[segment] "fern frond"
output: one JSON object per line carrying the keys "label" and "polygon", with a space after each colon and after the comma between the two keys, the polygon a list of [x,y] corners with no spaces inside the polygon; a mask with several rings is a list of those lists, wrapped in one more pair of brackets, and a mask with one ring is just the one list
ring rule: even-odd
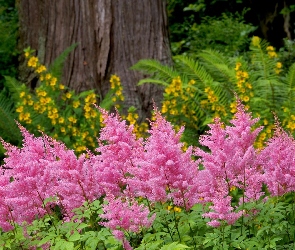
{"label": "fern frond", "polygon": [[15,118],[13,104],[12,100],[4,95],[2,91],[0,94],[0,137],[1,137],[7,140],[12,143],[17,144],[22,140],[22,137],[19,129],[15,121]]}
{"label": "fern frond", "polygon": [[286,83],[289,89],[290,90],[295,91],[295,63],[293,63],[290,67],[286,77]]}
{"label": "fern frond", "polygon": [[62,76],[62,72],[65,61],[70,53],[71,52],[77,47],[78,43],[75,43],[73,44],[67,48],[54,60],[50,66],[49,71],[56,77],[60,80],[60,79]]}
{"label": "fern frond", "polygon": [[183,55],[179,55],[174,57],[177,70],[181,72],[187,76],[190,80],[192,79],[196,81],[198,85],[200,83],[203,87],[206,86],[211,85],[212,81],[213,83],[213,79],[211,76],[206,70],[198,61],[191,58]]}
{"label": "fern frond", "polygon": [[151,78],[144,78],[146,79],[141,79],[138,83],[137,85],[139,86],[144,84],[147,83],[151,83],[161,85],[166,87],[170,85],[168,83],[164,81]]}
{"label": "fern frond", "polygon": [[207,71],[211,74],[214,79],[221,79],[218,81],[228,83],[232,85],[236,81],[234,67],[231,63],[228,58],[226,58],[222,53],[213,50],[207,49],[198,54],[198,58],[202,59],[203,64]]}
{"label": "fern frond", "polygon": [[144,74],[151,75],[150,77],[151,79],[160,80],[169,84],[172,80],[178,76],[179,76],[179,72],[177,72],[174,68],[162,64],[158,61],[153,59],[144,59],[139,61],[129,69],[140,71]]}
{"label": "fern frond", "polygon": [[11,95],[12,98],[15,103],[19,101],[19,97],[21,90],[21,86],[23,86],[25,85],[19,82],[19,81],[12,77],[8,76],[4,76],[5,80],[4,85],[8,90]]}

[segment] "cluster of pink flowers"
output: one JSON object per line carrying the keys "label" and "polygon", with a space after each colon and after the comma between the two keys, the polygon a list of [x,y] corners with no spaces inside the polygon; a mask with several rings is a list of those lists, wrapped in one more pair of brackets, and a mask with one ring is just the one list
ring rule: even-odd
{"label": "cluster of pink flowers", "polygon": [[145,197],[152,201],[159,201],[164,202],[171,200],[178,206],[182,206],[189,210],[195,203],[194,192],[196,178],[198,171],[198,163],[192,160],[192,147],[189,147],[187,151],[183,153],[182,149],[183,143],[180,143],[180,138],[183,131],[183,127],[177,134],[173,129],[173,126],[163,118],[159,112],[155,109],[155,121],[151,123],[150,136],[144,144],[144,153],[134,161],[134,167],[129,171],[134,177],[128,180],[130,187],[135,195]]}
{"label": "cluster of pink flowers", "polygon": [[243,213],[243,211],[236,212],[231,205],[231,191],[237,188],[241,190],[244,194],[242,198],[241,203],[258,200],[263,194],[261,191],[262,187],[262,179],[263,173],[258,158],[258,151],[254,149],[254,142],[258,134],[262,128],[260,127],[252,131],[252,127],[259,120],[251,118],[251,114],[246,113],[242,104],[238,100],[237,107],[237,112],[234,119],[231,122],[233,126],[226,126],[220,122],[219,118],[215,119],[215,123],[210,125],[210,129],[207,135],[201,136],[200,141],[201,145],[205,146],[210,149],[210,153],[200,149],[196,149],[196,156],[201,157],[201,163],[204,167],[199,177],[198,191],[200,198],[203,202],[210,202],[214,205],[210,206],[213,211],[203,214],[211,219],[210,225],[219,226],[221,221],[225,221],[232,225]]}
{"label": "cluster of pink flowers", "polygon": [[291,191],[295,191],[295,141],[293,137],[289,135],[277,124],[275,132],[273,137],[267,142],[267,146],[263,149],[260,155],[260,162],[264,169],[264,182],[267,185],[268,189],[273,196],[280,196],[286,193]]}
{"label": "cluster of pink flowers", "polygon": [[143,197],[155,202],[171,202],[188,210],[196,203],[210,203],[209,210],[203,216],[210,218],[209,225],[217,227],[223,222],[233,225],[245,212],[232,205],[232,191],[238,189],[243,193],[239,204],[259,200],[263,195],[262,186],[265,182],[272,195],[281,195],[290,191],[295,191],[295,140],[277,125],[275,135],[266,145],[262,151],[256,150],[253,145],[262,127],[254,128],[258,120],[252,118],[250,113],[246,112],[243,105],[237,100],[237,112],[229,127],[216,118],[206,135],[200,136],[200,144],[209,150],[189,147],[184,153],[180,140],[184,127],[177,133],[171,124],[164,119],[155,108],[155,121],[150,123],[150,135],[147,140],[137,139],[133,132],[133,127],[128,125],[118,114],[109,114],[105,110],[100,109],[105,124],[98,139],[100,144],[95,153],[88,152],[87,155],[76,156],[73,151],[66,148],[64,144],[46,136],[36,137],[20,126],[24,138],[23,147],[18,148],[2,141],[7,153],[0,177],[0,227],[7,231],[12,228],[11,222],[17,223],[30,222],[37,216],[41,217],[50,211],[50,203],[44,204],[46,198],[55,197],[55,203],[61,206],[66,217],[70,218],[73,214],[72,210],[80,206],[86,201],[90,202],[106,194],[106,203],[103,208],[104,214],[100,216],[107,221],[101,224],[110,228],[118,239],[122,240],[126,249],[132,249],[124,236],[124,232],[139,232],[142,227],[150,227],[156,215],[149,218],[149,210],[136,202],[136,197]]}

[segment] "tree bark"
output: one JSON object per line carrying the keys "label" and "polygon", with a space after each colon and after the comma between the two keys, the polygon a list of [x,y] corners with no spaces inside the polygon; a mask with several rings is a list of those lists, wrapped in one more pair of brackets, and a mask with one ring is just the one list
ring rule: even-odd
{"label": "tree bark", "polygon": [[[155,85],[149,85],[137,86],[137,82],[144,76],[128,69],[140,59],[149,58],[157,59],[164,63],[171,63],[171,55],[169,46],[166,7],[166,1],[162,0],[61,0],[19,0],[18,4],[20,25],[20,45],[21,49],[29,46],[36,51],[40,61],[47,66],[67,48],[74,43],[78,43],[78,47],[70,54],[64,65],[62,83],[79,92],[91,89],[95,89],[103,98],[109,89],[109,79],[112,74],[116,74],[121,78],[126,107],[133,105],[138,109],[141,118],[146,118],[153,105],[153,99],[159,107],[162,96],[162,88]],[[20,69],[20,79],[28,83],[32,80],[32,75],[26,71],[22,63]]]}

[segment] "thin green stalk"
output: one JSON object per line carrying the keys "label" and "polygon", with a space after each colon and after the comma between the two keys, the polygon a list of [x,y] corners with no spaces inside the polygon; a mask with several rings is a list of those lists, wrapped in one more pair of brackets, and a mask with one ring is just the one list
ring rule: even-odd
{"label": "thin green stalk", "polygon": [[45,203],[44,204],[44,200],[41,196],[38,190],[37,189],[37,193],[41,201],[43,206],[47,213],[52,223],[52,224],[54,227],[56,231],[57,232],[58,232],[57,228],[53,219],[51,215],[50,216],[50,211],[48,211],[48,210]]}
{"label": "thin green stalk", "polygon": [[[169,225],[166,219],[166,216],[164,216],[164,219],[167,226],[168,232],[171,238],[172,242],[174,241],[172,234],[170,230]],[[162,206],[163,211],[164,209],[163,204],[161,204]]]}
{"label": "thin green stalk", "polygon": [[[149,211],[152,212],[152,209],[149,201],[147,197],[145,197],[146,200],[148,205]],[[152,227],[154,234],[156,232],[155,227],[154,229],[153,223],[151,227]]]}
{"label": "thin green stalk", "polygon": [[[15,239],[17,239],[16,234],[16,228],[15,224],[16,226],[15,220],[12,214],[10,207],[8,206],[9,213],[12,219],[13,227],[13,232]],[[22,250],[23,248],[20,242],[20,246]]]}
{"label": "thin green stalk", "polygon": [[181,238],[178,227],[178,223],[176,217],[176,213],[174,209],[173,208],[173,213],[175,222],[175,226],[178,234],[179,240],[181,243]]}
{"label": "thin green stalk", "polygon": [[[190,229],[191,235],[192,233],[192,237],[194,244],[194,249],[196,250],[196,243],[194,238],[193,231],[191,227],[191,225],[189,221],[187,221]],[[184,206],[185,210],[185,214],[188,216],[187,208],[186,203],[183,192],[181,190]]]}
{"label": "thin green stalk", "polygon": [[[83,198],[84,197],[87,204],[88,209],[90,210],[91,216],[91,221],[94,215],[94,212],[91,207],[90,204],[89,200],[83,187],[79,179],[78,182],[78,183],[81,188],[83,194]],[[98,229],[98,225],[97,223],[93,223],[95,228]]]}

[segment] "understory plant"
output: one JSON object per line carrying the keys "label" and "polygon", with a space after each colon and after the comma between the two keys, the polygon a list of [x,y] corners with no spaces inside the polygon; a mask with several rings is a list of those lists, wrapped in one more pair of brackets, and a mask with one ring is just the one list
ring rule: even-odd
{"label": "understory plant", "polygon": [[264,124],[265,128],[255,146],[262,147],[265,140],[270,137],[274,121],[272,112],[275,112],[281,121],[283,127],[293,133],[295,129],[295,117],[293,113],[294,103],[295,63],[286,69],[280,59],[280,54],[264,40],[254,36],[250,46],[250,50],[247,54],[239,56],[231,56],[212,49],[207,49],[197,53],[196,58],[180,55],[174,57],[174,66],[166,66],[155,60],[144,59],[135,64],[132,68],[152,76],[139,81],[139,85],[147,83],[159,84],[165,86],[162,110],[167,119],[177,126],[186,125],[184,140],[191,144],[197,141],[198,136],[203,133],[215,117],[221,117],[228,122],[236,111],[235,94],[239,97],[249,111],[253,113],[254,117],[260,117],[260,126]]}
{"label": "understory plant", "polygon": [[[92,105],[98,103],[103,107],[109,110],[113,106],[119,107],[124,98],[122,94],[122,88],[120,78],[113,74],[110,79],[110,83],[111,87],[109,92],[103,100],[92,90],[77,93],[61,83],[56,69],[60,59],[49,68],[39,63],[39,59],[33,55],[34,51],[29,48],[25,50],[25,55],[27,59],[27,66],[34,71],[40,83],[33,89],[11,77],[6,77],[6,86],[14,103],[14,108],[17,115],[15,118],[31,132],[36,135],[40,135],[40,131],[44,132],[54,138],[61,140],[70,148],[75,149],[75,153],[81,153],[86,151],[86,149],[93,149],[98,145],[95,139],[98,135],[99,129],[101,125],[98,110]],[[60,56],[63,60],[72,49],[71,47]],[[15,128],[15,124],[11,115],[9,121],[13,121],[11,128]]]}
{"label": "understory plant", "polygon": [[1,140],[7,154],[0,178],[0,224],[1,230],[0,247],[4,249],[123,249],[225,249],[294,249],[295,220],[294,213],[294,138],[282,129],[277,120],[274,135],[265,145],[263,149],[255,149],[254,144],[263,127],[257,126],[258,118],[253,119],[251,113],[245,111],[245,106],[238,99],[234,117],[227,126],[217,117],[209,127],[209,131],[199,139],[201,147],[188,147],[185,151],[180,140],[184,127],[176,132],[171,123],[166,120],[155,107],[155,120],[150,122],[149,136],[145,139],[136,137],[133,125],[128,125],[117,113],[109,114],[105,109],[99,108],[103,122],[96,150],[78,156],[64,144],[44,134],[36,137],[19,124],[24,139],[22,149]]}

